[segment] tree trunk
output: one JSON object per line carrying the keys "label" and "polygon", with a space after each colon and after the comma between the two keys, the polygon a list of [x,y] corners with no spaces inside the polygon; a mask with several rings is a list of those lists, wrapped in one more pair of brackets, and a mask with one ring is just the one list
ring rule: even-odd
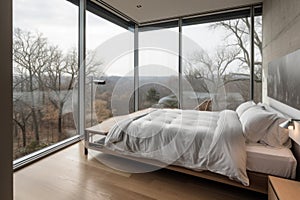
{"label": "tree trunk", "polygon": [[14,137],[16,138],[18,135],[18,127],[17,123],[13,123],[15,124],[14,127]]}
{"label": "tree trunk", "polygon": [[63,139],[62,138],[62,112],[63,106],[62,103],[59,107],[58,122],[58,128],[59,140]]}
{"label": "tree trunk", "polygon": [[26,147],[26,130],[25,126],[21,128],[22,133],[22,137],[23,147]]}
{"label": "tree trunk", "polygon": [[35,110],[36,109],[32,107],[31,109],[32,113],[33,123],[33,128],[35,136],[36,142],[39,143],[39,135],[38,126],[38,122]]}
{"label": "tree trunk", "polygon": [[61,112],[59,112],[58,121],[58,129],[59,139],[63,138],[62,137],[62,116]]}
{"label": "tree trunk", "polygon": [[[18,126],[21,130],[22,136],[22,144],[24,148],[26,145],[26,124],[24,123],[22,124],[16,121],[15,122],[15,130],[18,130]],[[19,145],[19,138],[18,140],[18,147]]]}
{"label": "tree trunk", "polygon": [[39,143],[39,137],[38,122],[36,114],[35,103],[34,95],[33,90],[33,76],[31,70],[29,70],[29,74],[30,82],[29,81],[30,86],[31,100],[32,104],[31,108],[33,121],[33,126],[36,142]]}

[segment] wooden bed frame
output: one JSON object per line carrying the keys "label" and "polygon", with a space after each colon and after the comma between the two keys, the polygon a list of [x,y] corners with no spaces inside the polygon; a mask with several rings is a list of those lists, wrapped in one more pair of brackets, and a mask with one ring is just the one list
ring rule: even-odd
{"label": "wooden bed frame", "polygon": [[[163,168],[182,173],[202,178],[218,182],[237,187],[265,194],[267,194],[268,188],[268,175],[266,174],[255,172],[247,171],[248,179],[249,177],[250,184],[249,186],[245,186],[240,183],[233,180],[231,180],[226,176],[207,171],[197,171],[190,169],[178,166],[172,165],[166,165],[168,166],[163,166]],[[99,151],[103,153],[127,159],[144,164],[151,165],[155,168],[159,169],[161,166],[162,168],[161,164],[157,163],[158,162],[152,160],[146,159],[137,158],[129,156],[125,156],[104,148],[100,148],[92,145],[93,146],[86,147],[93,150]],[[85,155],[87,155],[88,151],[85,147]]]}
{"label": "wooden bed frame", "polygon": [[[171,165],[163,167],[177,172],[183,173],[202,178],[212,180],[218,182],[245,189],[265,194],[267,194],[268,190],[268,174],[261,173],[249,171],[247,171],[248,177],[250,182],[250,186],[245,186],[235,181],[231,180],[226,176],[207,171],[196,171],[182,167]],[[126,116],[117,116],[119,117],[114,117],[104,121],[97,126],[97,132],[92,128],[87,128],[85,135],[85,148],[84,152],[86,156],[88,153],[88,148],[112,155],[136,161],[141,163],[146,164],[157,166],[162,166],[154,162],[157,162],[152,160],[146,159],[142,159],[129,156],[125,156],[104,148],[99,148],[99,145],[92,145],[89,141],[90,134],[97,134],[106,135],[111,127],[119,120],[125,119]],[[300,146],[292,140],[292,151],[298,163],[300,163]],[[297,167],[296,180],[300,180],[300,167],[298,164]],[[149,109],[145,109],[147,110],[139,111],[139,114],[145,112],[149,112]]]}

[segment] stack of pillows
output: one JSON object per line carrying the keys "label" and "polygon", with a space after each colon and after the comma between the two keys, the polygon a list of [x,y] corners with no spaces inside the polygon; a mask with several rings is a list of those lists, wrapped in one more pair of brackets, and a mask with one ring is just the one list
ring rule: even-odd
{"label": "stack of pillows", "polygon": [[279,127],[279,124],[287,120],[285,116],[273,109],[269,106],[265,104],[261,103],[256,104],[252,101],[247,101],[249,102],[242,103],[236,110],[240,120],[243,128],[243,132],[247,142],[250,143],[260,143],[274,147],[286,147],[291,148],[291,142],[289,138],[288,130],[283,128]]}

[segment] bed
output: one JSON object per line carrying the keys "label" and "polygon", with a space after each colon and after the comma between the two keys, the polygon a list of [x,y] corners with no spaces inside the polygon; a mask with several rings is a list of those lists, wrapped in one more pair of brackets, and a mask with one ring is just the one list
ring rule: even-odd
{"label": "bed", "polygon": [[[255,114],[254,120],[261,122],[257,109],[267,110],[265,105],[256,105],[252,102],[246,102],[235,111],[208,112],[173,109],[148,109],[124,116],[115,117],[95,126],[86,129],[86,148],[97,150],[110,154],[173,170],[256,191],[258,192],[267,193],[267,176],[272,175],[294,179],[296,176],[296,171],[297,161],[290,149],[290,143],[289,138],[281,135],[279,140],[274,140],[273,136],[264,134],[264,137],[258,136],[265,132],[271,132],[272,135],[276,132],[277,125],[282,117],[276,112],[276,118],[273,116],[267,116],[273,120],[267,131],[263,126],[254,126],[258,129],[253,131],[251,125],[251,115]],[[105,137],[96,138],[94,136],[105,135]],[[247,116],[242,117],[246,111]],[[250,112],[251,108],[255,111]],[[269,122],[264,121],[264,124]]]}

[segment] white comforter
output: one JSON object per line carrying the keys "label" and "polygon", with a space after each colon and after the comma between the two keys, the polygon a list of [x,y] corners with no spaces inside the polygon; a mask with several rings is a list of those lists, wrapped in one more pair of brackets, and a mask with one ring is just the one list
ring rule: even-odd
{"label": "white comforter", "polygon": [[127,155],[152,159],[160,161],[169,164],[177,165],[196,170],[206,170],[228,176],[231,180],[236,180],[247,186],[250,184],[246,172],[246,154],[245,139],[242,133],[242,128],[238,117],[235,111],[225,110],[221,112],[207,112],[190,110],[168,109],[159,109],[143,115],[121,121],[116,124],[112,127],[105,140],[105,147],[111,150]]}

